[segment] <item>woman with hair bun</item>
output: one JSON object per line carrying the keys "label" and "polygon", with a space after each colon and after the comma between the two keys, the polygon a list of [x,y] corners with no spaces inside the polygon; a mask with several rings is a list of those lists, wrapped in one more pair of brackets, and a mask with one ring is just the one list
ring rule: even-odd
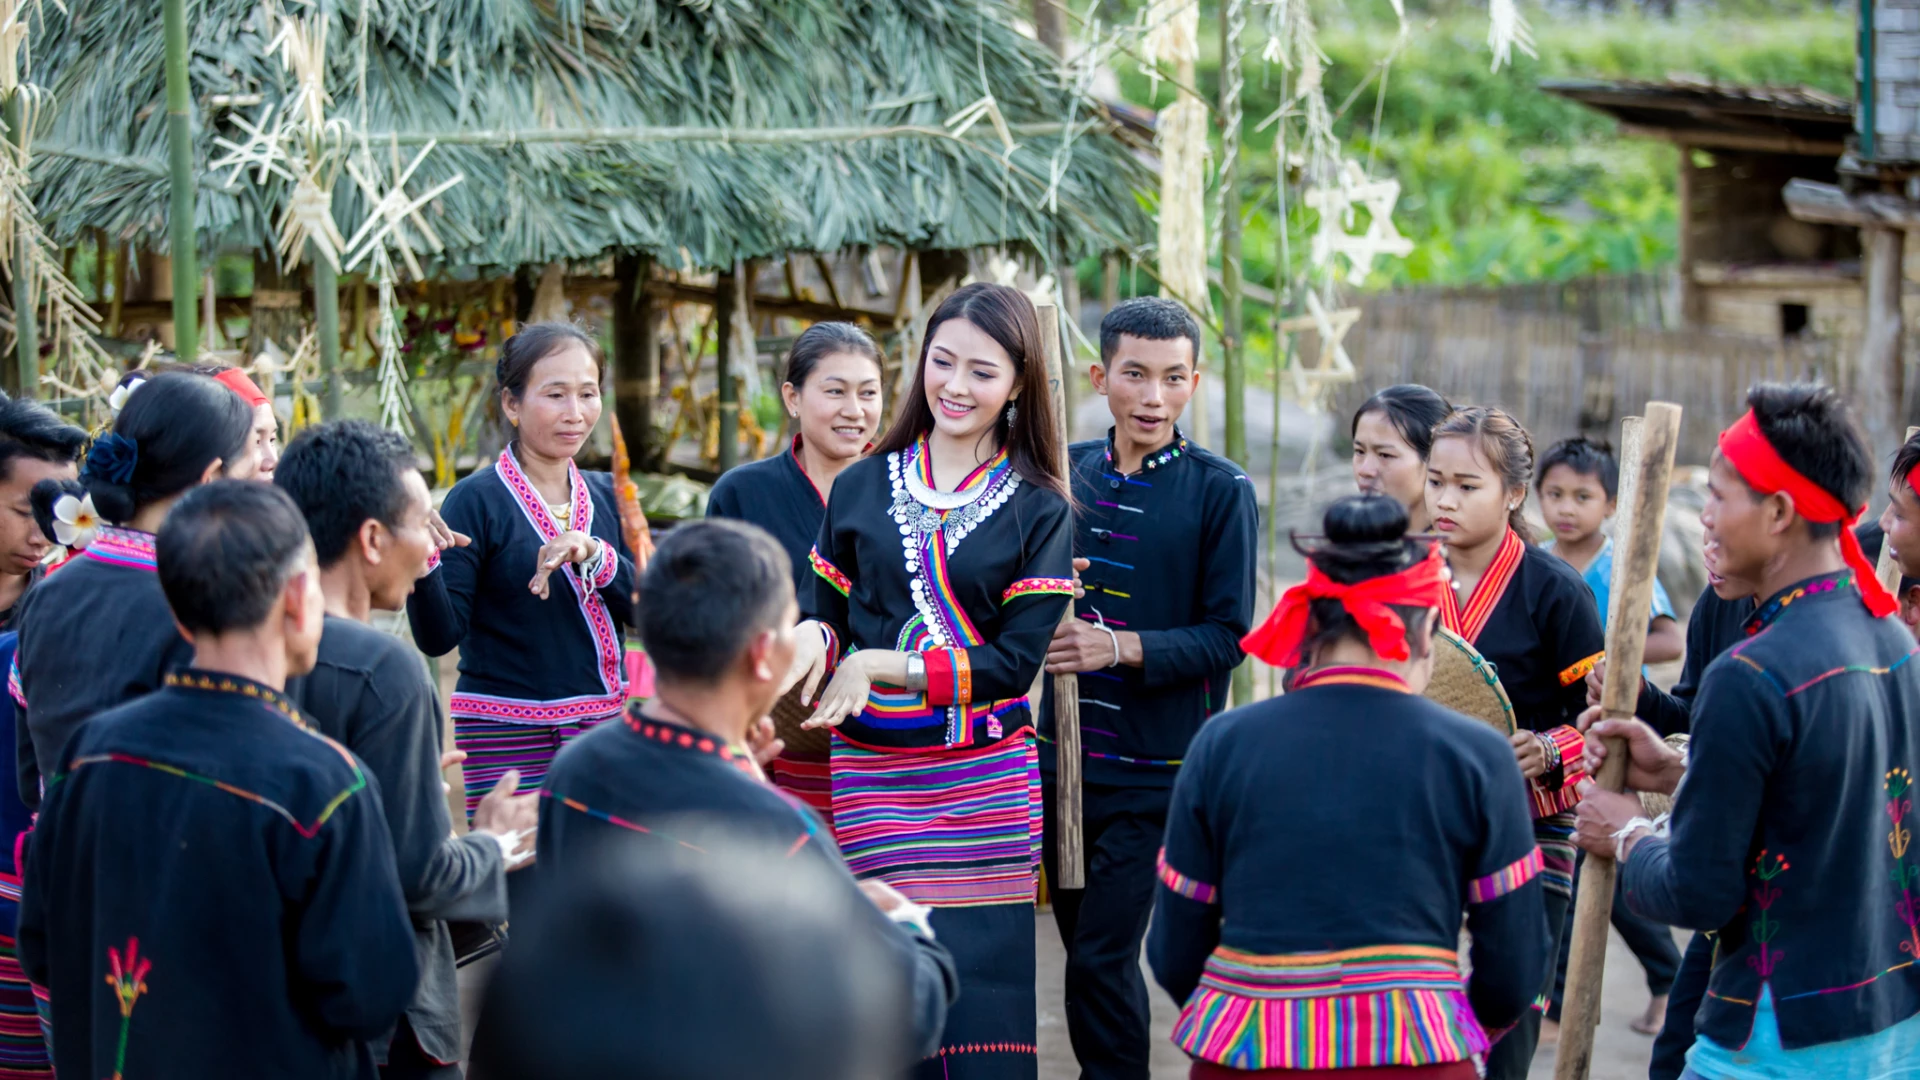
{"label": "woman with hair bun", "polygon": [[[1441,606],[1443,626],[1471,644],[1493,665],[1513,707],[1517,730],[1511,738],[1512,753],[1530,786],[1536,838],[1544,857],[1542,898],[1556,949],[1570,900],[1574,859],[1572,838],[1585,743],[1574,723],[1586,706],[1585,676],[1601,659],[1605,640],[1591,590],[1566,562],[1531,543],[1523,509],[1534,472],[1532,438],[1509,414],[1495,407],[1461,408],[1433,430],[1428,466],[1427,508],[1434,528],[1443,540],[1452,581]],[[1539,1036],[1541,1010],[1531,1010],[1513,1035],[1498,1046],[1488,1061],[1490,1080],[1523,1080]],[[1539,989],[1542,1007],[1553,989],[1550,971]]]}
{"label": "woman with hair bun", "polygon": [[[1289,693],[1214,717],[1196,736],[1174,788],[1147,956],[1157,979],[1183,1007],[1172,1037],[1193,1059],[1194,1080],[1326,1070],[1331,1075],[1437,1080],[1476,1080],[1476,1064],[1530,1008],[1551,959],[1526,792],[1505,742],[1488,727],[1420,697],[1432,674],[1434,632],[1448,587],[1437,544],[1407,535],[1407,515],[1399,501],[1377,494],[1343,498],[1325,512],[1323,538],[1293,544],[1308,560],[1307,581],[1287,591],[1269,618],[1242,642],[1251,655],[1296,673]],[[1463,915],[1472,938],[1471,975],[1462,975],[1457,950]],[[1339,812],[1362,797],[1365,812]]]}
{"label": "woman with hair bun", "polygon": [[573,462],[602,413],[600,349],[592,337],[571,322],[525,324],[503,344],[496,369],[497,394],[515,437],[496,459],[453,485],[440,510],[447,526],[471,541],[440,550],[407,603],[414,640],[431,657],[460,648],[460,676],[450,703],[458,748],[466,754],[463,771],[468,815],[502,778],[514,770],[526,791],[539,787],[559,746],[595,724],[620,713],[627,699],[622,646],[632,610],[633,562],[622,536],[611,474],[580,471]]}
{"label": "woman with hair bun", "polygon": [[1352,467],[1357,487],[1364,492],[1386,494],[1400,501],[1407,511],[1412,532],[1425,532],[1430,528],[1425,504],[1426,468],[1434,428],[1445,420],[1453,408],[1439,393],[1419,384],[1402,384],[1387,387],[1370,396],[1355,412],[1351,423]]}
{"label": "woman with hair bun", "polygon": [[[766,529],[787,550],[798,596],[808,595],[814,577],[807,557],[816,540],[836,478],[865,453],[877,433],[882,413],[882,367],[879,347],[861,327],[845,322],[820,322],[810,327],[797,338],[788,357],[781,398],[798,429],[787,452],[729,470],[717,481],[708,500],[707,517],[745,520]],[[831,787],[827,753],[786,749],[768,766],[769,780],[806,802],[831,824]]]}
{"label": "woman with hair bun", "polygon": [[[227,387],[201,374],[168,371],[143,382],[127,397],[111,431],[95,439],[80,475],[88,508],[101,524],[86,550],[25,595],[14,620],[20,636],[10,688],[24,720],[15,726],[20,797],[30,806],[38,806],[41,782],[69,737],[91,715],[160,687],[167,674],[190,663],[193,649],[179,633],[155,573],[154,536],[171,507],[190,489],[215,479],[252,477],[258,470],[258,449],[252,438],[253,410]],[[31,493],[37,515],[58,517],[54,504],[67,490],[55,479],[37,483]]]}

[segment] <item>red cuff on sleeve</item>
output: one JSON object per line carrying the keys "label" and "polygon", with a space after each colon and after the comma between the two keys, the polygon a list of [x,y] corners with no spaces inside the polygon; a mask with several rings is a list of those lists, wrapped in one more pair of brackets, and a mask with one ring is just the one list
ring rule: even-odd
{"label": "red cuff on sleeve", "polygon": [[933,706],[963,705],[971,702],[972,696],[970,663],[967,649],[941,647],[928,650],[922,653],[927,675],[927,703]]}
{"label": "red cuff on sleeve", "polygon": [[1584,771],[1584,736],[1572,727],[1563,725],[1541,733],[1551,740],[1560,753],[1562,780],[1558,788],[1548,788],[1542,782],[1545,778],[1536,779],[1529,785],[1534,817],[1539,818],[1573,810],[1579,801],[1577,785],[1588,776]]}

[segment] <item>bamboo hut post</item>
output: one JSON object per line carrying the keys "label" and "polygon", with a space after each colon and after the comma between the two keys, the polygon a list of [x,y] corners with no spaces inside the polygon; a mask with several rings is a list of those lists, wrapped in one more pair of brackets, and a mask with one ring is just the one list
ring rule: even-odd
{"label": "bamboo hut post", "polygon": [[615,287],[612,325],[615,414],[623,433],[630,433],[626,443],[634,466],[644,471],[653,460],[653,402],[658,390],[658,361],[655,334],[655,312],[644,286],[650,275],[651,261],[641,254],[622,254],[615,259]]}
{"label": "bamboo hut post", "polygon": [[[1899,583],[1902,576],[1889,542],[1883,537],[1876,567],[1876,577],[1884,588],[1898,599],[1899,596]],[[1909,426],[1905,432],[1904,440],[1910,440],[1920,433],[1920,426]]]}
{"label": "bamboo hut post", "polygon": [[[1051,884],[1058,889],[1081,889],[1085,887],[1084,842],[1082,827],[1082,757],[1077,674],[1069,673],[1053,676],[1053,695],[1056,747],[1056,868],[1060,879]],[[1058,308],[1049,302],[1037,305],[1038,322],[1047,366],[1052,410],[1057,424],[1064,432],[1065,412],[1060,389],[1064,381],[1063,347]],[[1064,435],[1059,441],[1060,455],[1056,463],[1064,480],[1070,483],[1070,468]],[[1075,619],[1074,606],[1070,599],[1061,622]],[[1035,685],[1047,677],[1043,668]],[[1032,702],[1036,711],[1039,704],[1037,698]]]}
{"label": "bamboo hut post", "polygon": [[715,332],[716,353],[715,368],[717,387],[718,432],[717,469],[724,474],[738,462],[739,400],[733,376],[733,346],[735,338],[732,328],[736,304],[736,280],[739,268],[737,262],[733,268],[719,276],[716,287]]}
{"label": "bamboo hut post", "polygon": [[323,386],[322,395],[322,419],[333,420],[343,417],[339,367],[341,342],[340,335],[338,283],[335,267],[317,249],[311,252],[320,371]]}
{"label": "bamboo hut post", "polygon": [[1862,417],[1871,448],[1876,455],[1886,450],[1895,429],[1904,327],[1901,297],[1906,234],[1899,228],[1864,227],[1860,230],[1865,249],[1866,330],[1861,345],[1854,385],[1856,399],[1862,402]]}
{"label": "bamboo hut post", "polygon": [[[1245,470],[1248,460],[1246,437],[1246,402],[1241,229],[1238,176],[1242,91],[1241,42],[1245,24],[1246,0],[1226,0],[1221,21],[1222,72],[1220,85],[1223,151],[1219,185],[1222,283],[1222,342],[1224,389],[1224,448],[1226,457]],[[1244,659],[1231,676],[1231,702],[1236,708],[1252,701],[1249,662]]]}
{"label": "bamboo hut post", "polygon": [[[27,397],[37,396],[40,381],[39,364],[39,339],[37,323],[37,302],[33,290],[33,275],[30,271],[32,250],[27,228],[24,223],[17,228],[15,237],[9,238],[14,244],[12,305],[14,312],[18,386],[18,392]],[[6,102],[6,119],[16,147],[24,149],[28,142],[27,119],[29,115],[24,90],[16,89]]]}
{"label": "bamboo hut post", "polygon": [[[1616,524],[1616,554],[1606,638],[1608,668],[1617,676],[1606,681],[1601,704],[1606,719],[1631,719],[1635,711],[1652,594],[1664,526],[1664,517],[1681,416],[1679,405],[1649,401],[1644,421],[1629,417],[1623,426],[1621,521]],[[1586,1080],[1591,1066],[1617,866],[1612,858],[1589,853],[1580,868],[1555,1073],[1556,1080]],[[1625,778],[1626,750],[1623,740],[1608,740],[1608,755],[1593,782],[1605,790],[1620,791]]]}
{"label": "bamboo hut post", "polygon": [[129,282],[129,268],[132,255],[130,245],[122,241],[117,247],[113,259],[114,271],[112,281],[112,292],[107,320],[104,329],[106,337],[116,337],[121,333],[125,297]]}
{"label": "bamboo hut post", "polygon": [[185,0],[164,0],[166,110],[169,142],[169,180],[170,184],[169,229],[173,294],[172,308],[176,357],[183,363],[193,364],[197,353],[198,333],[195,297],[198,280],[194,219],[196,197],[190,109],[192,105],[189,78]]}

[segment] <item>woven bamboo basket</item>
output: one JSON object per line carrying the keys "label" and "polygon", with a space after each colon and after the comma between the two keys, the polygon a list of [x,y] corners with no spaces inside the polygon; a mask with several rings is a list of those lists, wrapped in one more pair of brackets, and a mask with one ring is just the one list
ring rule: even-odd
{"label": "woven bamboo basket", "polygon": [[1499,680],[1495,666],[1487,660],[1467,641],[1442,627],[1436,627],[1434,635],[1434,663],[1432,677],[1424,693],[1429,700],[1486,723],[1504,736],[1510,736],[1515,730],[1513,707]]}

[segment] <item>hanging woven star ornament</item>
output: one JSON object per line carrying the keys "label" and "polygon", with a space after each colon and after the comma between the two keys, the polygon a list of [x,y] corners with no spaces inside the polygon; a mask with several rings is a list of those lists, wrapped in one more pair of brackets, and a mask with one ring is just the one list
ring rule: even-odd
{"label": "hanging woven star ornament", "polygon": [[270,174],[291,182],[297,182],[298,178],[289,168],[290,160],[283,144],[289,129],[283,118],[277,124],[274,117],[275,105],[269,101],[255,122],[235,113],[229,119],[247,136],[242,142],[236,142],[217,136],[213,140],[215,147],[227,151],[225,155],[208,162],[209,171],[232,170],[226,180],[227,186],[232,187],[243,172],[249,169],[254,171],[253,183],[262,184]]}
{"label": "hanging woven star ornament", "polygon": [[[1344,161],[1334,186],[1311,188],[1305,195],[1306,204],[1320,213],[1320,222],[1312,240],[1311,257],[1316,266],[1328,270],[1337,256],[1346,262],[1345,279],[1354,284],[1361,284],[1370,276],[1375,260],[1380,257],[1404,257],[1413,251],[1413,242],[1397,231],[1391,217],[1401,189],[1398,180],[1368,181],[1357,162]],[[1357,207],[1366,209],[1369,221],[1364,233],[1351,233]]]}
{"label": "hanging woven star ornament", "polygon": [[393,182],[384,191],[380,188],[378,174],[369,161],[350,159],[346,167],[370,205],[367,217],[345,246],[350,253],[344,268],[350,272],[368,257],[375,247],[388,245],[397,248],[413,280],[422,280],[424,276],[412,246],[413,238],[406,225],[410,225],[430,250],[436,254],[444,250],[444,244],[419,211],[431,201],[463,181],[463,175],[457,173],[436,185],[417,198],[410,198],[404,187],[437,144],[430,139],[403,170],[395,164]]}
{"label": "hanging woven star ornament", "polygon": [[1343,344],[1345,335],[1357,322],[1361,314],[1359,308],[1326,309],[1316,293],[1308,291],[1305,300],[1309,314],[1282,319],[1278,327],[1284,332],[1315,331],[1319,341],[1319,352],[1311,363],[1297,362],[1288,370],[1295,397],[1309,411],[1321,411],[1334,389],[1354,380],[1357,372]]}
{"label": "hanging woven star ornament", "polygon": [[332,217],[331,196],[317,170],[308,170],[301,174],[282,214],[279,224],[279,253],[283,268],[290,269],[299,264],[309,243],[338,272],[342,256],[348,246]]}

